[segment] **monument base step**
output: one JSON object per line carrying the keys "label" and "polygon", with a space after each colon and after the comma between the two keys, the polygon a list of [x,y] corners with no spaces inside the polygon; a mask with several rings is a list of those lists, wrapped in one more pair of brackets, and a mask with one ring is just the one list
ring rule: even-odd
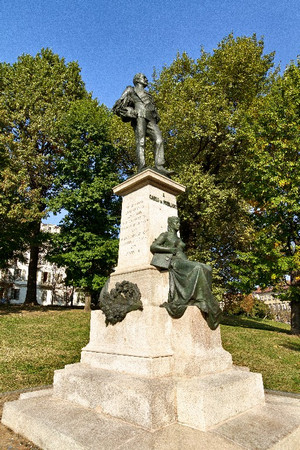
{"label": "monument base step", "polygon": [[256,406],[264,404],[264,392],[262,378],[261,374],[242,370],[238,368],[223,372],[202,377],[195,377],[188,379],[179,379],[177,383],[177,408],[178,422],[185,425],[198,429],[202,431],[206,431],[220,423],[248,410]]}
{"label": "monument base step", "polygon": [[88,408],[93,408],[106,415],[123,420],[129,423],[152,430],[160,428],[176,421],[175,409],[176,395],[176,385],[173,377],[144,377],[93,368],[81,363],[69,365],[61,370],[55,371],[53,395],[58,398],[69,401]]}
{"label": "monument base step", "polygon": [[95,408],[97,411],[132,424],[153,431],[176,422],[204,431],[217,424],[264,402],[264,394],[262,378],[261,374],[254,373],[236,368],[215,374],[211,374],[201,377],[147,377],[94,368],[82,363],[77,363],[55,371],[54,382],[54,396],[63,400],[69,401],[88,408]]}
{"label": "monument base step", "polygon": [[41,390],[35,393],[23,394],[19,400],[6,403],[4,409],[2,423],[14,431],[24,436],[38,446],[45,450],[118,450],[196,450],[200,449],[211,450],[239,450],[243,449],[278,450],[295,450],[299,449],[300,433],[300,398],[266,394],[266,404],[252,409],[219,425],[207,432],[200,431],[183,425],[173,424],[162,428],[154,432],[147,431],[140,427],[133,426],[121,420],[110,418],[91,409],[58,399],[50,395],[44,395]]}

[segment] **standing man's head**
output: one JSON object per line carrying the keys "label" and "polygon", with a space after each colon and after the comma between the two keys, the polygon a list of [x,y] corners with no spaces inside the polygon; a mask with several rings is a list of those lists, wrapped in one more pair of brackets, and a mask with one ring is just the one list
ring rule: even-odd
{"label": "standing man's head", "polygon": [[133,81],[134,86],[135,86],[139,83],[143,85],[144,87],[148,86],[148,81],[147,77],[143,74],[142,73],[138,73],[134,76]]}

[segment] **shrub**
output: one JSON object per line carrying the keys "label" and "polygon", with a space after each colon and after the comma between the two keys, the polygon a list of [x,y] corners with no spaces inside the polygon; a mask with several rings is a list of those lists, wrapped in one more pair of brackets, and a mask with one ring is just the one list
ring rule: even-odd
{"label": "shrub", "polygon": [[252,294],[247,295],[237,294],[227,294],[224,299],[224,305],[223,310],[225,314],[232,315],[245,315],[252,318],[262,318],[273,319],[274,315],[267,304],[260,300],[254,298]]}
{"label": "shrub", "polygon": [[262,301],[257,299],[253,302],[253,307],[247,315],[250,317],[255,318],[260,318],[273,319],[274,316],[271,311],[268,305]]}

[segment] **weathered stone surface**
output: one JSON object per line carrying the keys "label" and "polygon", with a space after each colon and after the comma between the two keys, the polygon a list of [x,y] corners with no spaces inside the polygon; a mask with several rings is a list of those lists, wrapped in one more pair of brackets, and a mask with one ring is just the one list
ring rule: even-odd
{"label": "weathered stone surface", "polygon": [[171,331],[171,320],[161,308],[146,305],[142,311],[135,311],[128,314],[125,320],[113,326],[105,326],[105,318],[101,311],[96,311],[92,312],[90,337],[90,341],[86,347],[82,350],[81,358],[81,362],[85,363],[98,368],[114,370],[121,372],[147,376],[157,376],[168,375],[173,372],[173,351],[171,345],[170,335]]}
{"label": "weathered stone surface", "polygon": [[3,418],[3,423],[11,428],[16,432],[28,437],[29,439],[44,450],[56,450],[60,449],[67,450],[105,449],[110,450],[116,449],[124,443],[143,433],[141,429],[129,425],[121,421],[114,421],[98,414],[94,411],[87,408],[80,407],[68,402],[51,397],[39,397],[18,401],[6,403],[4,407]]}
{"label": "weathered stone surface", "polygon": [[[123,321],[114,325],[105,326],[105,317],[101,311],[93,311],[91,319],[90,340],[89,344],[82,350],[96,351],[124,355],[147,356],[164,356],[172,354],[172,349],[170,345],[171,321],[165,311],[157,305],[151,304],[151,300],[158,303],[167,295],[168,287],[168,278],[165,274],[161,274],[155,269],[149,269],[136,272],[127,277],[128,281],[137,283],[141,292],[141,298],[143,305],[143,311],[134,311],[129,313]],[[112,277],[111,286],[113,282],[117,282],[122,277]]]}
{"label": "weathered stone surface", "polygon": [[81,407],[67,401],[63,401],[50,396],[34,397],[19,401],[6,403],[3,416],[3,423],[19,433],[25,436],[45,450],[154,450],[214,450],[218,449],[227,450],[298,450],[300,435],[300,397],[293,399],[283,396],[266,395],[266,405],[262,407],[257,407],[206,432],[177,424],[172,424],[154,432],[150,432],[116,419],[112,419],[91,409]]}
{"label": "weathered stone surface", "polygon": [[196,430],[176,424],[174,424],[169,426],[150,434],[150,433],[144,434],[124,443],[120,448],[120,450],[213,450],[240,450],[243,448],[236,445],[231,441],[218,436]]}
{"label": "weathered stone surface", "polygon": [[175,196],[179,195],[181,193],[185,192],[186,187],[182,185],[159,173],[149,168],[148,169],[129,178],[114,188],[113,190],[115,194],[123,197],[135,191],[140,190],[143,186],[151,185],[161,190],[169,193]]}
{"label": "weathered stone surface", "polygon": [[106,353],[87,351],[82,351],[81,362],[95,368],[107,370],[113,370],[117,372],[153,377],[159,377],[168,375],[173,372],[173,356],[167,356],[145,357],[121,355]]}
{"label": "weathered stone surface", "polygon": [[222,421],[227,420],[260,404],[264,404],[264,392],[261,374],[252,373],[233,369],[225,372],[207,375],[203,377],[194,377],[190,379],[182,379],[178,381],[177,388],[177,402],[178,422],[185,425],[204,431],[208,430]]}
{"label": "weathered stone surface", "polygon": [[175,422],[176,418],[175,413],[175,401],[176,389],[174,380],[170,377],[152,378],[134,376],[106,370],[101,370],[92,368],[83,364],[68,365],[64,370],[59,370],[55,372],[54,381],[54,396],[83,406],[87,408],[95,408],[100,412],[105,414],[148,429],[157,429]]}
{"label": "weathered stone surface", "polygon": [[139,267],[135,267],[135,270],[129,270],[117,271],[111,274],[110,279],[110,288],[114,286],[118,282],[123,279],[125,279],[133,283],[139,283],[139,289],[141,293],[142,301],[144,307],[150,305],[159,307],[163,301],[166,301],[168,297],[169,283],[169,274],[166,270],[161,272],[153,266],[149,265],[147,266]]}
{"label": "weathered stone surface", "polygon": [[103,369],[113,369],[121,372],[153,376],[172,375],[197,376],[226,370],[232,367],[232,356],[222,348],[219,328],[214,331],[210,330],[197,307],[189,307],[182,319],[172,319],[163,308],[145,305],[143,312],[136,311],[129,314],[124,321],[114,326],[105,326],[105,316],[99,311],[92,312],[91,322],[90,341],[82,351],[81,362]]}
{"label": "weathered stone surface", "polygon": [[221,372],[232,368],[232,358],[230,354],[223,349],[221,340],[220,329],[212,331],[208,326],[206,322],[198,308],[194,306],[189,306],[181,319],[172,319],[172,329],[171,336],[172,346],[174,353],[174,374],[180,376],[188,376],[192,377]]}
{"label": "weathered stone surface", "polygon": [[120,235],[120,240],[118,262],[116,273],[131,270],[149,265],[152,258],[150,247],[154,239],[167,228],[167,218],[170,216],[177,216],[176,195],[185,191],[185,187],[149,169],[132,177],[121,184],[114,189],[115,193],[123,196]]}
{"label": "weathered stone surface", "polygon": [[20,400],[29,398],[47,396],[51,396],[53,393],[53,387],[50,387],[52,388],[37,390],[39,391],[32,391],[21,393],[19,397]]}
{"label": "weathered stone surface", "polygon": [[235,442],[239,445],[244,446],[248,449],[262,449],[285,450],[298,450],[300,441],[300,396],[291,397],[283,395],[270,395],[266,394],[266,406],[259,406],[214,428],[214,432],[223,437],[231,440]]}
{"label": "weathered stone surface", "polygon": [[[123,196],[120,248],[118,266],[110,278],[109,290],[118,282],[125,280],[137,284],[141,294],[143,311],[130,311],[122,322],[106,326],[105,317],[100,310],[92,312],[90,337],[88,345],[82,350],[80,363],[68,366],[55,372],[53,394],[22,399],[17,402],[6,405],[3,418],[5,424],[28,438],[45,449],[166,449],[199,448],[200,442],[205,443],[204,448],[241,448],[239,443],[233,446],[225,435],[229,430],[223,429],[224,436],[201,432],[264,401],[261,375],[233,369],[231,355],[222,348],[219,328],[211,331],[198,308],[189,306],[181,319],[172,319],[164,308],[159,307],[168,298],[169,282],[168,272],[162,272],[150,265],[151,257],[150,246],[153,240],[166,229],[168,216],[177,216],[176,195],[184,191],[184,187],[173,181],[150,170],[146,170],[118,186],[114,192]],[[175,421],[190,426],[174,425]],[[186,436],[187,444],[183,444],[182,436]]]}

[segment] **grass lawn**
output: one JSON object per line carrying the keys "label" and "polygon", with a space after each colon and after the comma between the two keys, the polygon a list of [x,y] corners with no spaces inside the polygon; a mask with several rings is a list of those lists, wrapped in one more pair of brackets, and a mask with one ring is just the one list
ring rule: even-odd
{"label": "grass lawn", "polygon": [[223,347],[232,354],[234,364],[249,367],[252,372],[258,372],[263,374],[264,388],[289,392],[300,392],[300,338],[289,334],[290,326],[282,323],[264,319],[252,319],[244,317],[239,317],[229,316],[224,318],[221,327],[221,331]]}
{"label": "grass lawn", "polygon": [[[37,308],[27,309],[19,307],[0,306],[0,392],[5,392],[37,386],[52,384],[54,370],[62,368],[67,364],[79,361],[82,347],[88,343],[90,315],[81,309],[47,308]],[[225,349],[232,353],[234,364],[248,366],[250,370],[262,373],[265,387],[270,389],[294,392],[300,392],[300,363],[299,359],[300,341],[299,337],[289,335],[287,325],[267,320],[257,320],[235,317],[229,317],[224,319],[221,329],[223,344]]]}
{"label": "grass lawn", "polygon": [[39,308],[23,309],[19,307],[9,307],[1,306],[0,311],[0,392],[4,392],[42,385],[52,384],[54,370],[62,368],[67,364],[79,361],[81,348],[89,342],[89,332],[90,314],[78,309],[50,308]]}

